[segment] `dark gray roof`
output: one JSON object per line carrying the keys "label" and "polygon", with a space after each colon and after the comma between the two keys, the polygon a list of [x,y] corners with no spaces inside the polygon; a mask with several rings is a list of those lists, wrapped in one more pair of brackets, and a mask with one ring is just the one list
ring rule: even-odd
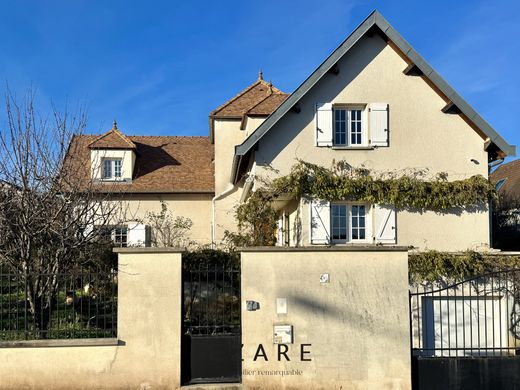
{"label": "dark gray roof", "polygon": [[235,155],[233,164],[232,181],[235,182],[239,179],[238,170],[244,158],[254,147],[259,140],[322,78],[355,44],[362,37],[376,25],[415,65],[454,105],[490,139],[490,143],[495,145],[507,155],[516,156],[516,147],[507,143],[449,84],[435,71],[387,21],[376,9],[368,16],[340,46],[303,82],[288,99],[283,102],[242,144],[235,147]]}

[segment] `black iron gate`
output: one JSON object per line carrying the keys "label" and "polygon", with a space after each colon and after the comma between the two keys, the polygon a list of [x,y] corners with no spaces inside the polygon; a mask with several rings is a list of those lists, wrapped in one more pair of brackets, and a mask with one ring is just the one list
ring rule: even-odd
{"label": "black iron gate", "polygon": [[240,264],[238,258],[222,254],[213,258],[203,257],[199,259],[192,257],[183,259],[183,334],[181,342],[182,361],[181,366],[182,380],[183,384],[239,382],[241,378],[241,339],[240,316]]}
{"label": "black iron gate", "polygon": [[513,269],[476,276],[453,284],[439,283],[414,286],[410,291],[410,332],[412,363],[412,380],[414,389],[489,389],[493,388],[510,389],[520,389],[520,270]]}

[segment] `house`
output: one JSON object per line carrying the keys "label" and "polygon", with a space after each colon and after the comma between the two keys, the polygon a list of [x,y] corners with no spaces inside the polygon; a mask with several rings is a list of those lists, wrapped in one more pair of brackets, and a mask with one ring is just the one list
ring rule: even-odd
{"label": "house", "polygon": [[[236,230],[234,209],[261,185],[258,178],[270,178],[287,174],[298,158],[327,168],[335,161],[347,161],[352,167],[361,167],[376,172],[402,172],[412,169],[427,169],[431,175],[445,173],[447,180],[462,180],[478,175],[488,178],[488,163],[515,153],[515,147],[508,144],[404,39],[378,12],[374,11],[354,31],[292,94],[286,94],[264,79],[261,73],[255,82],[209,114],[210,137],[152,137],[126,136],[116,127],[100,137],[80,136],[74,140],[86,162],[84,174],[101,186],[116,181],[133,214],[140,215],[146,210],[156,208],[160,200],[167,201],[173,210],[193,220],[192,238],[199,243],[220,242],[226,230]],[[327,202],[316,199],[290,200],[277,205],[279,213],[279,244],[292,246],[361,244],[366,245],[403,245],[426,249],[449,250],[484,249],[490,247],[489,209],[487,203],[473,209],[431,210],[397,209],[383,205],[354,202]]]}
{"label": "house", "polygon": [[65,166],[79,167],[68,171],[77,171],[85,188],[95,189],[105,200],[109,199],[118,202],[122,205],[112,230],[112,238],[120,246],[150,245],[150,232],[146,225],[146,220],[148,213],[161,213],[162,203],[175,215],[183,215],[191,219],[190,240],[199,243],[208,243],[211,239],[211,202],[214,192],[213,148],[207,137],[165,136],[127,136],[119,129],[115,120],[112,129],[100,136],[90,135],[80,135],[73,137],[65,161]]}
{"label": "house", "polygon": [[515,160],[505,164],[499,165],[497,169],[490,174],[490,179],[498,192],[499,196],[499,202],[493,214],[493,246],[500,249],[515,250],[520,250],[520,160]]}

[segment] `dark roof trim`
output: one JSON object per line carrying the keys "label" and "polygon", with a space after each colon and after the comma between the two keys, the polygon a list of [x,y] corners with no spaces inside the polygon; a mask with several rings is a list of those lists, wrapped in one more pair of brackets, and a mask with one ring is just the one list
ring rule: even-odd
{"label": "dark roof trim", "polygon": [[235,156],[233,167],[232,179],[236,182],[237,174],[236,170],[239,164],[238,156],[243,156],[250,152],[259,140],[312,88],[373,26],[377,26],[417,67],[453,104],[457,106],[466,117],[472,122],[501,150],[507,155],[516,156],[516,147],[507,143],[446,81],[436,72],[386,20],[376,9],[357,27],[354,31],[288,98],[240,145],[235,147]]}

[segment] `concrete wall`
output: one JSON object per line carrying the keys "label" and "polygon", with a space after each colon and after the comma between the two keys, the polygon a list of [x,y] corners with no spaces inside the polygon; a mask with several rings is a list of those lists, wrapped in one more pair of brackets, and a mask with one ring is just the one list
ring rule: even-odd
{"label": "concrete wall", "polygon": [[175,389],[180,387],[181,277],[181,253],[146,252],[132,253],[130,248],[119,255],[118,299],[118,335],[119,345],[91,346],[77,342],[77,346],[70,346],[70,341],[61,341],[68,346],[0,348],[0,389],[118,389]]}
{"label": "concrete wall", "polygon": [[[383,249],[379,248],[337,249],[285,249],[281,248],[264,251],[251,250],[242,253],[242,300],[243,384],[246,389],[411,389],[411,377],[408,320],[408,280],[407,253],[405,248]],[[294,339],[287,354],[291,361],[277,360],[277,345],[273,344],[273,325],[288,324],[293,325]],[[287,298],[287,314],[277,314],[276,298]],[[305,348],[311,361],[300,361],[301,344],[312,344]],[[246,311],[247,300],[259,302],[260,310]],[[261,357],[253,360],[260,343],[264,348],[268,361]],[[319,283],[322,273],[330,273],[330,283]],[[294,373],[282,376],[279,371],[285,370]],[[300,369],[301,374],[293,374]]]}
{"label": "concrete wall", "polygon": [[[243,372],[242,381],[244,389],[410,389],[410,359],[408,319],[407,251],[401,247],[388,248],[360,247],[347,249],[328,248],[298,249],[253,249],[242,253],[242,312]],[[0,342],[0,389],[176,389],[180,388],[181,334],[181,253],[167,248],[119,248],[118,311],[118,339],[66,340],[23,342],[24,346],[15,347]],[[288,345],[287,355],[291,361],[277,361],[277,346],[273,344],[273,328],[274,324],[291,324],[294,328],[294,343]],[[276,298],[287,298],[287,314],[276,314]],[[246,300],[259,301],[261,310],[247,311]],[[254,357],[260,343],[268,360]],[[319,283],[322,273],[330,274],[330,283]],[[310,361],[300,361],[302,343],[307,353],[303,356]],[[292,372],[282,377],[280,370]]]}
{"label": "concrete wall", "polygon": [[[478,174],[487,177],[487,154],[484,150],[484,140],[460,115],[446,114],[441,111],[447,102],[423,78],[402,74],[408,63],[394,49],[375,34],[372,38],[364,37],[338,62],[339,74],[328,73],[299,101],[301,113],[289,112],[260,140],[255,156],[258,175],[265,177],[273,175],[273,167],[281,175],[287,174],[298,158],[327,167],[331,166],[334,161],[345,160],[354,167],[364,167],[376,172],[399,172],[414,169],[428,169],[431,178],[440,172],[447,172],[449,180],[462,179]],[[315,106],[316,102],[331,102],[335,104],[364,104],[379,102],[389,103],[389,126],[390,138],[389,147],[362,150],[315,147]],[[398,215],[398,241],[400,245],[413,245],[423,249],[454,250],[463,250],[479,245],[489,246],[489,212],[486,208],[477,211],[450,215],[428,212],[423,214],[406,212]],[[303,225],[304,230],[308,230],[308,225]]]}

